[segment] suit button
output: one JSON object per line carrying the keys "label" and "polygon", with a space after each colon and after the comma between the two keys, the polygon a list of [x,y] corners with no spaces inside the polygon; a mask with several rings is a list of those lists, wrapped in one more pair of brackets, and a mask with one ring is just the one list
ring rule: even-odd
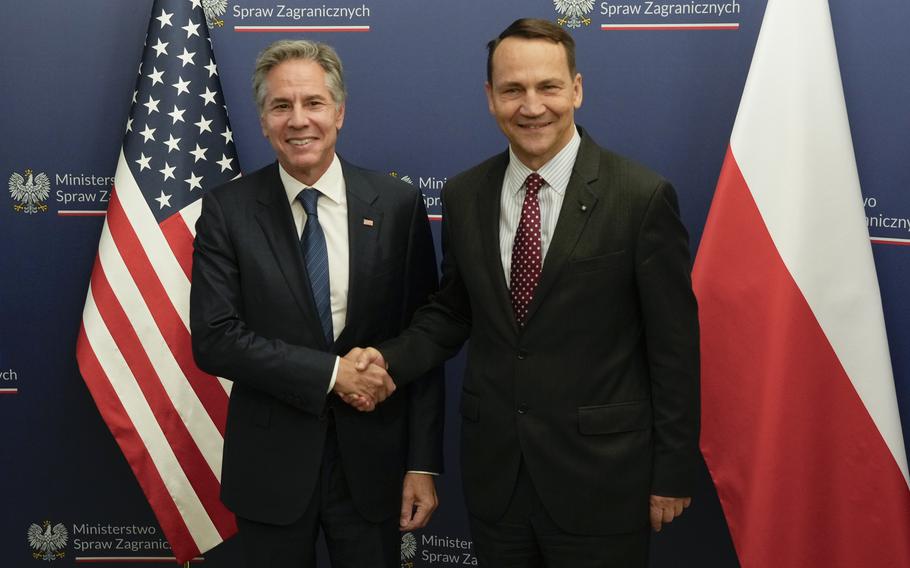
{"label": "suit button", "polygon": [[524,350],[519,350],[517,354],[517,358],[520,360],[524,360],[528,357],[528,352]]}
{"label": "suit button", "polygon": [[517,410],[519,414],[523,414],[527,413],[528,409],[528,405],[522,404],[518,406]]}

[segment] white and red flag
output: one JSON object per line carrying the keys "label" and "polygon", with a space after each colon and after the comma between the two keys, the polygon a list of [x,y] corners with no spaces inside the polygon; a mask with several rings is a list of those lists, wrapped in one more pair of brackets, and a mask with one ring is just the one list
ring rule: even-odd
{"label": "white and red flag", "polygon": [[701,447],[718,492],[741,565],[745,568],[866,567],[910,567],[910,490],[906,458],[878,285],[864,213],[827,0],[769,0],[730,142],[699,249],[693,275],[702,329],[702,379],[703,407]]}
{"label": "white and red flag", "polygon": [[155,0],[112,193],[89,286],[77,346],[79,369],[100,411],[137,478],[178,561],[186,562],[237,532],[233,515],[219,502],[220,474],[229,383],[199,371],[192,357],[188,320],[193,237],[203,192],[238,175],[238,166],[202,5],[198,0]]}

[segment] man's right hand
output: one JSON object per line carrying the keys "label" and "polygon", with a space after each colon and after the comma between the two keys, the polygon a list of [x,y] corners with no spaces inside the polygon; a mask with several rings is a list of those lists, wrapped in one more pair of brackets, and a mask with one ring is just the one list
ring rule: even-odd
{"label": "man's right hand", "polygon": [[370,365],[358,366],[349,358],[340,358],[338,372],[333,390],[344,400],[359,410],[366,411],[374,410],[376,404],[380,403],[393,393],[396,386],[382,365]]}
{"label": "man's right hand", "polygon": [[370,365],[376,365],[385,369],[389,368],[383,356],[376,348],[372,347],[361,348],[357,347],[348,352],[345,357],[355,361],[357,370],[364,370]]}

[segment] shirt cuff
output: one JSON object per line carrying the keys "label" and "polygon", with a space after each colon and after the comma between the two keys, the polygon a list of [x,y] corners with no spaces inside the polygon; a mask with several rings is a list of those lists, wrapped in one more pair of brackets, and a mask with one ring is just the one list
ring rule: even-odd
{"label": "shirt cuff", "polygon": [[335,364],[333,370],[330,382],[328,387],[327,394],[332,392],[335,384],[339,367],[340,361],[340,357],[336,357]]}
{"label": "shirt cuff", "polygon": [[422,471],[408,470],[406,473],[424,474],[434,476],[439,476],[439,473],[434,472]]}

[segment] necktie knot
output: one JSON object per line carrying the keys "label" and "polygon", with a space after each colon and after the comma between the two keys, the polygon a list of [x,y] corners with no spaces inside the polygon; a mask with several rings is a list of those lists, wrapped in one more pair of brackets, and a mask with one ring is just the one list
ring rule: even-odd
{"label": "necktie knot", "polygon": [[313,188],[305,188],[299,193],[297,198],[301,203],[308,217],[309,216],[318,216],[317,207],[317,202],[320,195],[319,191]]}
{"label": "necktie knot", "polygon": [[541,176],[537,173],[533,172],[526,177],[525,185],[529,193],[535,194],[539,192],[545,182]]}

